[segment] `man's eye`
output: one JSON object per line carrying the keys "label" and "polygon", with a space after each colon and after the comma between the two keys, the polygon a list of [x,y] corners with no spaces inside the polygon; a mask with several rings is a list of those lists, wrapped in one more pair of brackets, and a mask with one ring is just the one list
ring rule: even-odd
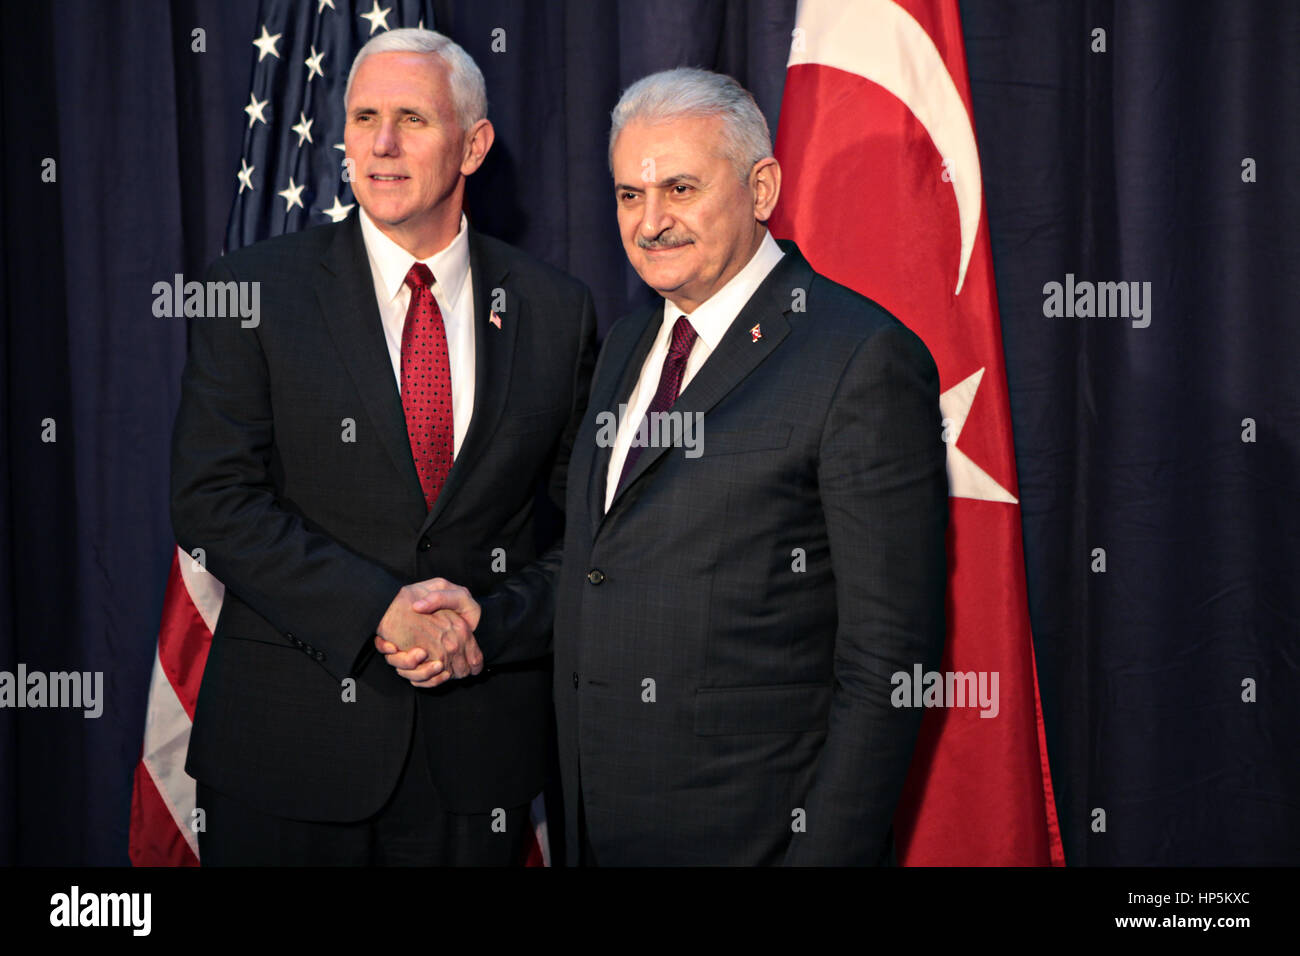
{"label": "man's eye", "polygon": [[632,192],[621,192],[618,198],[622,201],[629,201],[633,200],[637,198],[637,194]]}
{"label": "man's eye", "polygon": [[691,187],[685,184],[679,184],[681,183],[673,185],[673,190],[676,195],[684,195],[689,191]]}

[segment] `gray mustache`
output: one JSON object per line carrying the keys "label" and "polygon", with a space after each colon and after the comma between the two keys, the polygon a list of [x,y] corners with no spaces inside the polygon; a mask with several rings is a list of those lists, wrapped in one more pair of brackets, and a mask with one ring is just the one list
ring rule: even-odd
{"label": "gray mustache", "polygon": [[689,244],[690,240],[685,240],[670,236],[665,237],[663,236],[653,239],[646,239],[639,235],[636,240],[636,244],[639,248],[648,250],[674,248],[687,244]]}

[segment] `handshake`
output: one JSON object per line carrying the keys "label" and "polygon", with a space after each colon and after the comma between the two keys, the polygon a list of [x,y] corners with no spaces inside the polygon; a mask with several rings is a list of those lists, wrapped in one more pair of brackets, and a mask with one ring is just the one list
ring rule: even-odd
{"label": "handshake", "polygon": [[420,689],[435,687],[454,677],[461,678],[480,673],[483,667],[483,656],[472,634],[479,624],[481,608],[466,589],[439,577],[402,587],[381,620],[374,639],[375,645],[398,674]]}

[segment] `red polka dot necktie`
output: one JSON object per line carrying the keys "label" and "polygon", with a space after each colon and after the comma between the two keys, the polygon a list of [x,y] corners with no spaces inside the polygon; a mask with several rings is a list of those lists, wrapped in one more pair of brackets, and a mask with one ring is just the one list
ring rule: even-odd
{"label": "red polka dot necktie", "polygon": [[[676,401],[689,357],[698,335],[686,316],[682,315],[676,321],[672,330],[669,350],[663,365],[658,387],[647,410],[644,422],[654,413],[667,411]],[[618,490],[625,484],[644,447],[634,442],[629,448],[619,480]],[[654,433],[647,423],[646,432],[647,436]]]}
{"label": "red polka dot necktie", "polygon": [[432,508],[452,466],[454,447],[454,423],[448,343],[442,314],[431,290],[433,275],[426,265],[416,262],[407,273],[404,282],[412,290],[401,339],[401,396],[412,454],[428,509]]}

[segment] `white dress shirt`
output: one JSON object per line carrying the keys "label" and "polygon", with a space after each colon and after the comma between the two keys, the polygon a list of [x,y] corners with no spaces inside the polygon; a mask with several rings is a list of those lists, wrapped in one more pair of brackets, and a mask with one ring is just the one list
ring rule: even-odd
{"label": "white dress shirt", "polygon": [[[458,235],[443,250],[421,261],[429,268],[434,277],[432,292],[442,314],[447,339],[452,391],[454,438],[453,456],[459,453],[472,416],[475,391],[475,350],[474,313],[466,218],[462,212]],[[362,233],[370,264],[382,325],[399,391],[401,386],[401,340],[412,290],[405,284],[405,278],[416,259],[378,229],[362,208],[358,209]]]}
{"label": "white dress shirt", "polygon": [[[679,392],[683,392],[717,346],[736,317],[784,254],[768,231],[758,249],[747,264],[723,287],[687,316],[698,336],[688,357]],[[627,409],[620,421],[606,476],[605,512],[609,512],[632,440],[654,397],[669,350],[672,329],[678,318],[686,313],[669,299],[665,299],[662,323],[656,338],[643,364],[638,381],[627,401]]]}

